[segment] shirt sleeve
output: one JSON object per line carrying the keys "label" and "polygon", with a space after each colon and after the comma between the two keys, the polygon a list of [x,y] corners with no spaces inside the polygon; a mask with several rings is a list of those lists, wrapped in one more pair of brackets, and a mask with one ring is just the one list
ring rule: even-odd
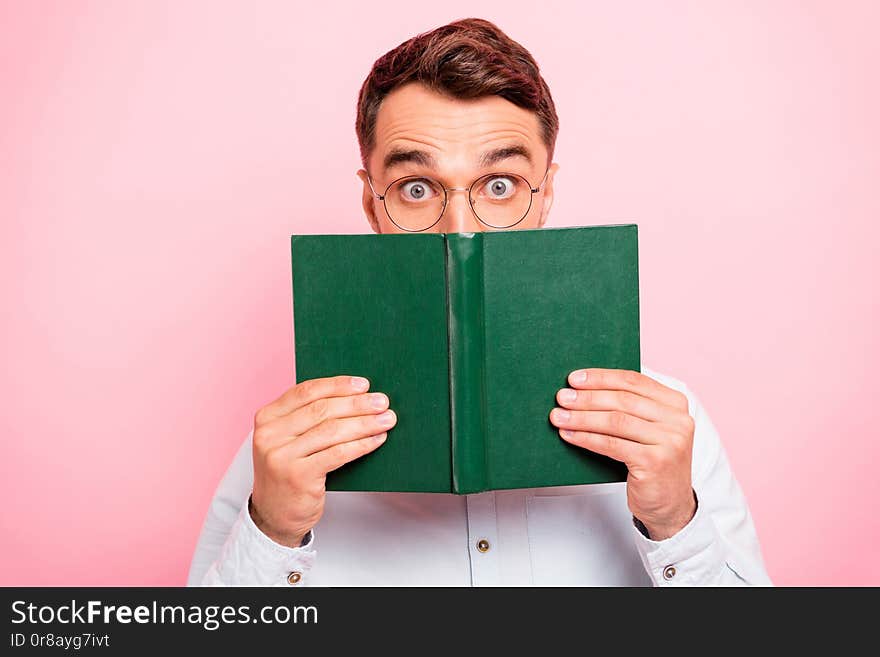
{"label": "shirt sleeve", "polygon": [[245,440],[218,486],[208,509],[191,563],[187,582],[187,586],[305,586],[316,555],[314,530],[308,534],[300,547],[292,548],[276,543],[257,528],[249,514],[248,504],[253,484],[252,431]]}
{"label": "shirt sleeve", "polygon": [[734,476],[718,434],[706,411],[692,392],[685,388],[681,390],[688,396],[690,412],[695,421],[692,483],[697,500],[697,510],[690,522],[674,536],[661,541],[654,541],[646,537],[634,523],[633,530],[637,549],[646,570],[655,586],[773,586],[764,565],[754,525],[744,494]]}

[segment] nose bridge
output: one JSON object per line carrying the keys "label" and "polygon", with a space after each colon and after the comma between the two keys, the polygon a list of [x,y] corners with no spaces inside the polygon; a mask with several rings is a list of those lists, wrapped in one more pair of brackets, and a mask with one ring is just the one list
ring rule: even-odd
{"label": "nose bridge", "polygon": [[445,228],[445,232],[477,232],[482,230],[482,225],[474,214],[469,202],[467,188],[457,188],[447,188],[447,197],[446,206],[443,215],[443,221]]}

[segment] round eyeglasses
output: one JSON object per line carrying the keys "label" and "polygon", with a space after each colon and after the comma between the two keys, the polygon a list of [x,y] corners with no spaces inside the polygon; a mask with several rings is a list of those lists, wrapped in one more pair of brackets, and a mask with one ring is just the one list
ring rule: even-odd
{"label": "round eyeglasses", "polygon": [[376,192],[368,175],[367,179],[374,197],[382,201],[389,219],[400,229],[409,232],[420,232],[431,228],[439,222],[447,204],[449,192],[460,191],[467,192],[469,205],[480,222],[492,228],[509,228],[521,222],[527,215],[531,207],[533,195],[541,191],[546,181],[549,167],[540,184],[535,188],[521,175],[510,173],[492,173],[479,177],[468,187],[447,188],[433,178],[422,176],[408,176],[392,181],[381,195]]}

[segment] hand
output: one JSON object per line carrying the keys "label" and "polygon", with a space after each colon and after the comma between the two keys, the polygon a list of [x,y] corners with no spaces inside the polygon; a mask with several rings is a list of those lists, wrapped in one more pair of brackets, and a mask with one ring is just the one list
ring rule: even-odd
{"label": "hand", "polygon": [[280,398],[258,410],[254,422],[253,445],[254,481],[252,497],[251,516],[258,528],[272,540],[290,547],[298,547],[308,532],[318,521],[323,513],[327,473],[378,448],[387,439],[387,430],[396,425],[396,414],[388,409],[389,399],[384,393],[366,393],[370,383],[361,377],[338,376],[303,381],[287,390]]}
{"label": "hand", "polygon": [[695,424],[688,412],[688,403],[685,395],[635,371],[610,369],[586,369],[572,372],[567,379],[572,388],[563,388],[556,395],[561,408],[551,410],[550,421],[560,429],[561,437],[572,444],[623,462],[628,466],[627,489],[628,505],[632,514],[644,524],[653,540],[663,540],[672,536],[688,523],[696,511],[696,503],[691,480],[692,449]]}

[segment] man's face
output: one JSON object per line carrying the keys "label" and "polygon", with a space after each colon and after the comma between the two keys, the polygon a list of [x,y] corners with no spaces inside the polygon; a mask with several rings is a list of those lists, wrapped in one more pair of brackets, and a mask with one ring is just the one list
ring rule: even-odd
{"label": "man's face", "polygon": [[[558,167],[555,163],[547,169],[547,151],[536,114],[497,96],[489,96],[471,100],[452,99],[439,94],[418,83],[410,83],[396,89],[386,96],[379,110],[375,130],[375,144],[366,169],[357,171],[364,185],[363,208],[375,233],[405,233],[390,220],[382,201],[376,198],[368,183],[368,171],[376,194],[382,194],[391,182],[407,176],[427,176],[448,188],[466,188],[483,175],[495,173],[510,173],[522,176],[533,188],[540,186],[546,172],[546,180],[540,191],[531,195],[531,205],[525,217],[512,229],[533,229],[543,227],[553,200],[553,177]],[[424,232],[475,232],[495,229],[480,222],[469,204],[467,191],[447,191],[447,204],[439,221]]]}

